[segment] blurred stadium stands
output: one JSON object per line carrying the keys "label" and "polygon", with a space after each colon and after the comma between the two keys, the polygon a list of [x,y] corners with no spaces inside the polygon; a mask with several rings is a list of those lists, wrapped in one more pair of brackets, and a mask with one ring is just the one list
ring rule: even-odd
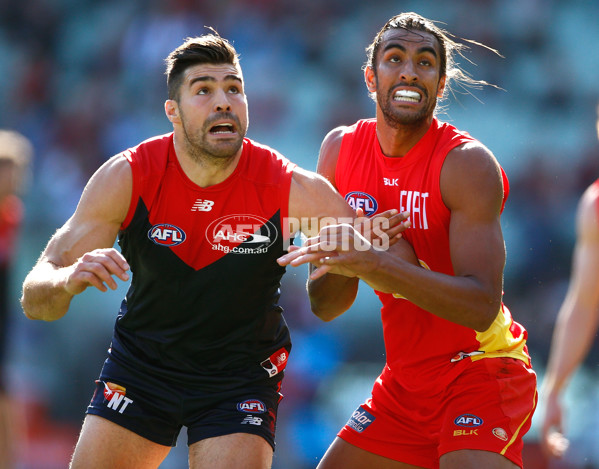
{"label": "blurred stadium stands", "polygon": [[[477,65],[461,63],[472,75],[502,87],[473,90],[473,96],[457,89],[440,116],[482,140],[494,153],[509,175],[511,194],[502,220],[508,253],[505,280],[505,302],[529,333],[529,346],[537,372],[542,378],[555,316],[565,294],[574,239],[574,210],[582,190],[599,175],[599,145],[595,131],[596,106],[599,99],[599,2],[582,0],[455,0],[451,1],[263,0],[28,0],[24,2],[0,0],[0,127],[18,130],[34,141],[36,152],[34,172],[26,199],[27,215],[13,279],[14,316],[8,372],[11,389],[24,417],[18,469],[65,468],[108,345],[113,322],[126,287],[107,294],[89,291],[75,299],[67,317],[53,324],[26,321],[18,304],[22,280],[53,232],[74,210],[85,181],[108,157],[144,139],[172,129],[162,110],[166,94],[163,58],[186,37],[204,33],[207,24],[232,41],[240,53],[250,107],[249,137],[274,147],[305,168],[315,169],[320,142],[329,129],[375,114],[363,83],[364,49],[389,16],[408,10],[442,22],[456,36],[474,39],[500,51],[504,59],[474,45],[468,55]],[[283,303],[294,340],[281,406],[274,469],[313,469],[338,429],[367,394],[385,359],[377,297],[363,285],[357,304],[341,318],[325,325],[310,315],[304,288],[306,270],[289,270],[283,284]],[[594,348],[566,394],[570,411],[567,424],[572,443],[565,462],[546,465],[535,445],[536,425],[527,437],[526,459],[529,468],[599,468],[599,394],[598,377],[599,347]],[[161,468],[186,468],[186,439],[184,434]]]}

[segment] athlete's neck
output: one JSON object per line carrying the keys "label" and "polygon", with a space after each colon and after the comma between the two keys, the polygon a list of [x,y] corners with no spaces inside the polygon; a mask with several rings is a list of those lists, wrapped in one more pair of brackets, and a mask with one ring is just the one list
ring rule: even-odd
{"label": "athlete's neck", "polygon": [[226,180],[235,170],[242,154],[243,146],[233,155],[229,157],[217,157],[196,153],[192,154],[181,144],[174,139],[175,154],[180,165],[183,171],[189,179],[197,185],[203,188],[209,187],[220,183]]}
{"label": "athlete's neck", "polygon": [[394,126],[392,126],[385,121],[384,117],[377,112],[377,137],[383,154],[388,157],[394,157],[398,158],[406,155],[428,131],[433,121],[433,115],[417,123]]}

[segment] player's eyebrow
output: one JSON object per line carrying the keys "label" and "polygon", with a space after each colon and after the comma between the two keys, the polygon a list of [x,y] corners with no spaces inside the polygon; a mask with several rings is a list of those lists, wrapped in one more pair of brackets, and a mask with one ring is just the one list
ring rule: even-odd
{"label": "player's eyebrow", "polygon": [[[395,48],[399,49],[403,52],[406,52],[406,48],[400,43],[396,42],[389,42],[384,46],[383,51],[385,52],[391,49]],[[425,53],[429,53],[436,57],[438,56],[437,52],[435,48],[430,46],[421,46],[416,52],[420,54]]]}
{"label": "player's eyebrow", "polygon": [[[200,76],[192,78],[189,83],[189,86],[191,86],[197,82],[217,82],[216,78],[210,75],[203,75],[205,76]],[[241,78],[237,75],[233,74],[229,74],[224,77],[224,81],[231,80],[237,81],[242,84],[243,82]]]}

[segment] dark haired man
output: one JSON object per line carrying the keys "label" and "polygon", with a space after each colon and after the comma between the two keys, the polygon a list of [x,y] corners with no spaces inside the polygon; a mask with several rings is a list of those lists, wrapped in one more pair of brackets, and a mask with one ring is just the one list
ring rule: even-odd
{"label": "dark haired man", "polygon": [[437,100],[443,97],[451,77],[477,85],[453,63],[454,54],[465,47],[429,20],[411,12],[390,18],[369,47],[365,75],[366,86],[376,102],[376,118],[361,120],[352,126],[333,129],[323,141],[317,170],[339,190],[352,206],[367,198],[373,214],[392,208],[410,212],[411,226],[403,236],[412,245],[420,265],[413,265],[384,251],[353,249],[338,226],[329,226],[303,247],[280,258],[281,265],[315,264],[308,286],[314,313],[328,321],[346,310],[346,303],[335,304],[336,294],[349,286],[323,273],[339,273],[365,281],[376,290],[382,302],[382,317],[388,363],[372,388],[372,396],[356,410],[320,462],[319,469],[502,468],[522,467],[522,437],[529,428],[536,402],[536,379],[526,347],[526,330],[514,320],[502,302],[502,284],[505,250],[499,218],[508,192],[507,179],[492,153],[479,141],[434,117]]}
{"label": "dark haired man", "polygon": [[[157,468],[167,455],[182,426],[187,427],[190,467],[264,469],[271,466],[281,381],[291,347],[289,333],[278,304],[280,280],[285,270],[275,262],[284,252],[290,234],[299,228],[307,232],[325,216],[354,216],[353,212],[323,177],[300,169],[275,151],[246,138],[248,111],[241,69],[235,49],[219,35],[211,34],[189,39],[168,56],[166,115],[174,127],[172,133],[154,137],[109,159],[89,180],[74,215],[57,231],[23,284],[22,306],[28,318],[52,321],[65,315],[73,297],[92,285],[102,291],[116,288],[115,277],[126,282],[132,272],[131,285],[119,311],[109,352],[99,377],[71,463],[71,468]],[[387,234],[392,237],[403,229],[404,214],[389,215],[394,226]],[[122,253],[113,248],[117,235]]]}

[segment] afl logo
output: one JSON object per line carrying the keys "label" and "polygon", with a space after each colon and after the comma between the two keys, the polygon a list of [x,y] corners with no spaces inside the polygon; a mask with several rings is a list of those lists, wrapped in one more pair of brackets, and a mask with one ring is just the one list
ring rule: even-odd
{"label": "afl logo", "polygon": [[464,414],[457,417],[454,421],[455,425],[466,427],[477,427],[483,424],[483,420],[480,418],[472,414]]}
{"label": "afl logo", "polygon": [[378,208],[378,204],[374,197],[364,192],[358,191],[354,191],[348,193],[345,197],[346,202],[355,210],[360,209],[360,208],[364,210],[366,216],[370,216],[376,212]]}
{"label": "afl logo", "polygon": [[158,224],[153,226],[152,226],[148,232],[148,238],[157,245],[170,247],[178,245],[184,242],[186,238],[185,232],[179,228],[173,225],[167,224]]}
{"label": "afl logo", "polygon": [[262,401],[255,399],[249,399],[244,401],[237,404],[237,410],[242,412],[249,413],[264,413],[266,410],[266,406]]}

